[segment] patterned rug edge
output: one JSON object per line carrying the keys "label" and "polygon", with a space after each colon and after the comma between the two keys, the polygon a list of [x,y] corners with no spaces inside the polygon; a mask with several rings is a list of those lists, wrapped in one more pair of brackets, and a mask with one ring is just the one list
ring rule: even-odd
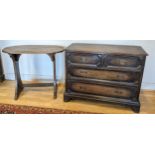
{"label": "patterned rug edge", "polygon": [[34,107],[32,106],[18,105],[4,104],[0,103],[0,114],[92,114],[94,113],[79,111],[66,110],[60,109],[48,108]]}

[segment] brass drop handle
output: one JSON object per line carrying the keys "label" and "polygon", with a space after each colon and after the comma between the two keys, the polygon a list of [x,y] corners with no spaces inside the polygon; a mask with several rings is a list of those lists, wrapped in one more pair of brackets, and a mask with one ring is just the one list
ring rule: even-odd
{"label": "brass drop handle", "polygon": [[89,72],[82,70],[79,72],[82,74],[87,74]]}
{"label": "brass drop handle", "polygon": [[120,75],[116,75],[116,78],[120,79],[122,76]]}
{"label": "brass drop handle", "polygon": [[80,57],[80,60],[83,62],[87,61],[86,60],[86,58],[84,57]]}
{"label": "brass drop handle", "polygon": [[82,86],[78,87],[81,89],[79,90],[86,90],[86,88]]}
{"label": "brass drop handle", "polygon": [[122,94],[122,91],[116,90],[115,93],[118,94]]}

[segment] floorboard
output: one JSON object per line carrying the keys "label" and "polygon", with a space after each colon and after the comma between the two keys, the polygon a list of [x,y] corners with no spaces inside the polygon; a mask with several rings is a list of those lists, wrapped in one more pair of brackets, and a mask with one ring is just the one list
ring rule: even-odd
{"label": "floorboard", "polygon": [[[63,102],[63,98],[64,86],[63,84],[59,84],[58,91],[58,98],[54,100],[53,97],[53,87],[48,87],[38,88],[32,87],[34,88],[24,88],[24,90],[21,94],[19,99],[16,101],[14,100],[15,82],[13,81],[5,81],[2,83],[0,83],[0,103],[3,104],[19,105],[30,106],[38,107],[43,108],[50,108],[66,110],[79,111],[91,113],[108,114],[134,114],[134,113],[130,108],[118,106],[106,103],[100,102],[89,101],[79,100],[75,100],[68,102]],[[140,97],[141,105],[141,109],[140,113],[143,114],[155,114],[155,91],[150,91],[142,90],[141,93]]]}

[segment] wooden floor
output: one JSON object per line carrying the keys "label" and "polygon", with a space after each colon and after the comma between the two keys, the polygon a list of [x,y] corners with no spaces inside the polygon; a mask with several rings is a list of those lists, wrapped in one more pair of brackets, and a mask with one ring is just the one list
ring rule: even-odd
{"label": "wooden floor", "polygon": [[[38,107],[45,108],[51,108],[67,110],[80,111],[94,113],[115,114],[133,114],[134,112],[129,108],[113,105],[109,104],[105,104],[102,102],[94,102],[90,101],[76,100],[68,102],[63,102],[63,96],[64,88],[63,84],[59,85],[58,94],[58,98],[54,100],[53,99],[53,88],[48,87],[42,88],[24,88],[24,90],[21,94],[20,98],[16,101],[14,100],[15,82],[13,81],[5,81],[2,83],[0,83],[0,103],[7,104],[18,105],[22,105]],[[155,91],[142,91],[140,96],[141,104],[141,114],[155,114]]]}

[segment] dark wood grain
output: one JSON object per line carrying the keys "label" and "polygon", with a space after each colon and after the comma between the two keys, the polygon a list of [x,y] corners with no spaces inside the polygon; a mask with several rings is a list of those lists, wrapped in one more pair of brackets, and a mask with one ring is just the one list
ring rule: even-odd
{"label": "dark wood grain", "polygon": [[118,45],[113,45],[97,44],[90,44],[78,43],[74,43],[72,44],[67,48],[66,49],[67,52],[75,52],[92,53],[98,53],[105,54],[103,53],[115,54],[132,55],[145,56],[148,54],[141,48],[143,47],[138,46],[134,46]]}
{"label": "dark wood grain", "polygon": [[14,54],[51,54],[62,52],[64,49],[65,48],[61,46],[51,45],[18,45],[20,46],[15,46],[7,47],[1,50],[5,53]]}
{"label": "dark wood grain", "polygon": [[101,60],[100,55],[94,54],[82,54],[76,53],[78,54],[72,53],[74,54],[69,54],[69,59],[70,63],[78,64],[85,65],[97,65]]}
{"label": "dark wood grain", "polygon": [[93,84],[83,83],[77,82],[71,83],[70,81],[70,89],[76,92],[80,92],[90,94],[100,95],[112,97],[124,98],[128,99],[132,99],[135,95],[133,89],[127,88],[119,88],[115,86],[116,87],[112,86],[101,85]]}
{"label": "dark wood grain", "polygon": [[99,70],[92,69],[80,68],[73,68],[73,66],[70,70],[70,72],[71,76],[78,77],[88,78],[93,79],[105,80],[118,81],[130,82],[137,83],[137,82],[139,78],[139,73],[125,72],[115,71]]}
{"label": "dark wood grain", "polygon": [[84,99],[100,101],[106,101],[110,103],[115,103],[131,107],[135,112],[139,112],[140,108],[139,95],[141,87],[142,78],[145,64],[145,61],[147,54],[141,47],[135,46],[110,45],[88,44],[73,44],[66,49],[66,83],[64,98],[64,101],[68,101],[72,99]]}

